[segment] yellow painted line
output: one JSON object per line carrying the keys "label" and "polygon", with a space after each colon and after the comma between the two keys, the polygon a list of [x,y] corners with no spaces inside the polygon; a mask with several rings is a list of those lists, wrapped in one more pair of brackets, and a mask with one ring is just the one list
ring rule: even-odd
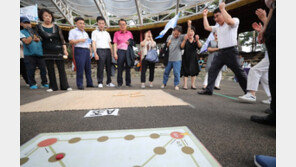
{"label": "yellow painted line", "polygon": [[181,141],[182,142],[185,147],[186,145],[185,143],[182,138]]}
{"label": "yellow painted line", "polygon": [[57,154],[56,153],[52,147],[50,145],[49,148],[53,153],[53,154]]}
{"label": "yellow painted line", "polygon": [[[141,167],[145,166],[148,162],[152,160],[156,155],[155,153],[154,155],[149,158]],[[173,137],[170,141],[163,146],[164,148],[173,140],[175,139]]]}
{"label": "yellow painted line", "polygon": [[[58,161],[62,167],[66,167],[64,163],[63,164],[62,160],[58,160]],[[56,154],[55,150],[50,146],[49,145],[49,149],[54,153],[52,154]]]}
{"label": "yellow painted line", "polygon": [[163,147],[165,147],[173,140],[175,139],[173,137],[169,142],[164,145]]}
{"label": "yellow painted line", "polygon": [[190,155],[196,166],[199,167],[199,166],[196,160],[195,159],[192,154]]}
{"label": "yellow painted line", "polygon": [[62,160],[57,161],[59,162],[62,167],[66,167],[64,163],[63,164]]}
{"label": "yellow painted line", "polygon": [[99,138],[90,138],[88,139],[80,139],[83,140],[97,140]]}
{"label": "yellow painted line", "polygon": [[29,153],[26,157],[28,157],[38,149],[40,147],[36,147],[33,151]]}
{"label": "yellow painted line", "polygon": [[125,137],[111,137],[108,139],[123,139]]}
{"label": "yellow painted line", "polygon": [[157,155],[155,154],[149,158],[141,167],[143,167]]}

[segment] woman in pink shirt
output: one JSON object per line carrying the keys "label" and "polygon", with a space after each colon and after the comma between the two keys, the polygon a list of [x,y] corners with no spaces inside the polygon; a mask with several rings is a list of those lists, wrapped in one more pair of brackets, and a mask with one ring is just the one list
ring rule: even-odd
{"label": "woman in pink shirt", "polygon": [[131,32],[129,31],[127,31],[127,24],[126,20],[122,19],[121,18],[118,22],[120,29],[119,31],[115,32],[113,41],[114,43],[114,56],[115,60],[117,60],[118,69],[118,73],[117,78],[118,87],[121,87],[123,83],[122,74],[125,67],[126,72],[126,76],[125,78],[126,82],[126,86],[131,87],[131,80],[130,69],[127,64],[127,58],[126,54],[128,47],[129,43],[128,41],[129,39],[133,39],[133,36]]}

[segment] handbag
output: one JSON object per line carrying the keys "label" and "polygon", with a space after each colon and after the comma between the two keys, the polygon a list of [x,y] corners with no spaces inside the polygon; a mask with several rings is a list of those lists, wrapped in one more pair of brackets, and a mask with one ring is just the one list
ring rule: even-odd
{"label": "handbag", "polygon": [[157,53],[156,49],[151,49],[151,51],[150,49],[145,57],[145,60],[150,62],[155,63],[159,62],[158,54]]}

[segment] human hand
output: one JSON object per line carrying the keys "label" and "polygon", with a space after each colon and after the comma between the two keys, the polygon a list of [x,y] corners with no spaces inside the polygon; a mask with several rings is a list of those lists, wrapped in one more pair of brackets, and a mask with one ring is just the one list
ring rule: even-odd
{"label": "human hand", "polygon": [[255,13],[262,22],[265,22],[263,21],[267,19],[266,12],[266,11],[260,8],[256,10]]}
{"label": "human hand", "polygon": [[88,39],[86,38],[84,39],[79,39],[79,42],[84,42]]}
{"label": "human hand", "polygon": [[198,41],[199,41],[199,35],[195,35],[195,40]]}
{"label": "human hand", "polygon": [[64,55],[67,56],[68,56],[68,54],[67,50],[64,50]]}
{"label": "human hand", "polygon": [[207,16],[208,14],[208,9],[205,9],[203,12],[203,16]]}
{"label": "human hand", "polygon": [[188,36],[187,33],[184,37],[184,41],[187,41],[188,40]]}
{"label": "human hand", "polygon": [[95,60],[99,60],[99,57],[97,53],[95,53]]}
{"label": "human hand", "polygon": [[193,21],[189,20],[187,22],[188,26],[191,26],[192,22]]}
{"label": "human hand", "polygon": [[130,44],[127,40],[126,44],[129,45]]}
{"label": "human hand", "polygon": [[117,60],[118,60],[118,57],[116,53],[114,55],[114,59]]}
{"label": "human hand", "polygon": [[262,25],[260,22],[259,24],[256,22],[255,21],[252,25],[253,29],[257,31],[258,32],[260,32],[262,29]]}
{"label": "human hand", "polygon": [[33,40],[36,42],[40,41],[40,39],[35,35],[34,34]]}
{"label": "human hand", "polygon": [[219,9],[221,10],[225,10],[225,2],[221,2],[219,5]]}

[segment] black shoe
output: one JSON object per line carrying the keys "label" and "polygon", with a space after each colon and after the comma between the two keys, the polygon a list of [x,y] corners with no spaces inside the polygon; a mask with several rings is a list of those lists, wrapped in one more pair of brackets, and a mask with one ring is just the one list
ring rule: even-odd
{"label": "black shoe", "polygon": [[262,124],[269,125],[276,125],[276,121],[274,117],[270,114],[266,116],[260,116],[252,115],[250,119],[251,121]]}
{"label": "black shoe", "polygon": [[191,86],[191,89],[196,90],[198,88],[195,88]]}
{"label": "black shoe", "polygon": [[78,87],[79,90],[84,90],[84,87]]}
{"label": "black shoe", "polygon": [[132,87],[132,85],[130,84],[125,85],[128,87]]}
{"label": "black shoe", "polygon": [[212,95],[213,93],[209,91],[205,90],[201,91],[199,91],[198,94],[203,95]]}
{"label": "black shoe", "polygon": [[215,86],[214,89],[217,90],[222,90],[220,88]]}
{"label": "black shoe", "polygon": [[93,85],[89,85],[86,87],[93,88],[95,87]]}
{"label": "black shoe", "polygon": [[206,88],[202,87],[202,90],[206,90]]}
{"label": "black shoe", "polygon": [[121,85],[117,85],[117,88],[121,88],[123,86]]}
{"label": "black shoe", "polygon": [[188,90],[188,88],[181,87],[183,88],[181,89]]}

